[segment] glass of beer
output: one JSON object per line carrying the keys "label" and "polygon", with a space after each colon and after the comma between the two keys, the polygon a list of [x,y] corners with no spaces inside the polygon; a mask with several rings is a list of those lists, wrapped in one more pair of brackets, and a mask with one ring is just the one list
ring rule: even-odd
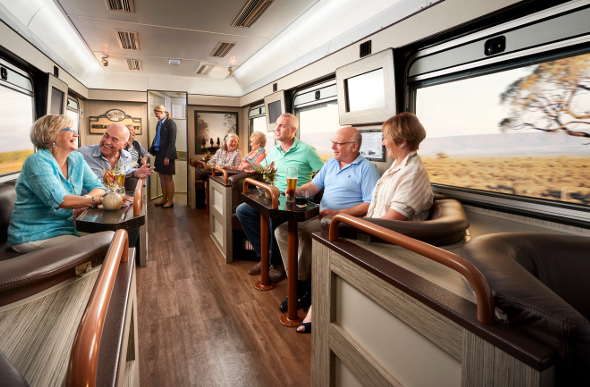
{"label": "glass of beer", "polygon": [[295,191],[296,189],[298,176],[296,167],[288,167],[286,173],[287,185],[287,189],[285,193],[288,202],[294,202],[295,200]]}

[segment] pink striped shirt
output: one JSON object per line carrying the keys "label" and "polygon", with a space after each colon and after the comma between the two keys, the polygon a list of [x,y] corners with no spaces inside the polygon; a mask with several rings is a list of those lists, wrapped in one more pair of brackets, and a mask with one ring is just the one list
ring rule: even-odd
{"label": "pink striped shirt", "polygon": [[411,221],[418,221],[425,220],[428,216],[430,208],[433,202],[433,195],[426,169],[416,152],[411,152],[402,162],[399,166],[395,166],[395,161],[391,166],[378,181],[374,189],[370,206],[368,210],[367,217],[381,217],[385,215],[390,208],[405,216]]}

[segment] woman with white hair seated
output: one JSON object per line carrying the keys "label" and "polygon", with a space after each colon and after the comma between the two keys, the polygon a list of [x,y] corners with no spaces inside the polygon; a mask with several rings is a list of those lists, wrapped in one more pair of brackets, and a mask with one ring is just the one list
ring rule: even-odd
{"label": "woman with white hair seated", "polygon": [[241,152],[239,148],[239,137],[234,133],[228,133],[224,139],[224,143],[223,145],[208,162],[209,165],[221,167],[225,169],[238,169],[242,160],[242,156]]}
{"label": "woman with white hair seated", "polygon": [[[80,237],[74,224],[76,210],[80,210],[91,206],[95,207],[102,202],[102,197],[105,193],[103,185],[85,161],[82,154],[74,151],[78,146],[78,132],[70,118],[64,115],[47,115],[34,122],[30,134],[32,143],[38,148],[37,152],[27,157],[23,164],[21,172],[16,181],[16,199],[8,230],[7,245],[19,253],[25,253],[66,242]],[[82,190],[88,191],[87,195],[81,196]]]}

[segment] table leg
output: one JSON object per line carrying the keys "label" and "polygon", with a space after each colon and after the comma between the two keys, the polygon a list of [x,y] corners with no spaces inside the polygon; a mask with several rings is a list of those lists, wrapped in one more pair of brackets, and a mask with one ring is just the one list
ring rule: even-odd
{"label": "table leg", "polygon": [[261,240],[260,244],[261,254],[261,277],[260,281],[253,286],[258,290],[262,290],[261,291],[273,289],[277,284],[269,281],[269,227],[268,229],[269,222],[268,217],[260,213],[261,235]]}
{"label": "table leg", "polygon": [[297,327],[303,320],[304,316],[299,314],[298,310],[297,301],[298,257],[298,222],[290,219],[288,222],[288,279],[288,312],[280,317],[280,322],[287,327]]}

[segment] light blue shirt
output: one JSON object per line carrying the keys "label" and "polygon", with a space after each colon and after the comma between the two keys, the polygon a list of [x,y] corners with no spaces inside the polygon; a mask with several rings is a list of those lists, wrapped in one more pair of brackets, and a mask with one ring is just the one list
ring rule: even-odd
{"label": "light blue shirt", "polygon": [[320,205],[321,209],[341,210],[355,206],[362,203],[370,203],[371,201],[373,190],[380,176],[374,164],[367,160],[360,154],[352,163],[345,166],[341,169],[338,161],[331,157],[311,182],[324,191]]}
{"label": "light blue shirt", "polygon": [[274,161],[277,171],[275,177],[275,184],[281,192],[285,192],[287,186],[286,177],[287,167],[298,167],[298,175],[297,188],[311,180],[313,172],[321,169],[324,164],[324,162],[313,147],[295,138],[291,148],[285,153],[279,145],[272,148],[267,156],[261,163],[267,165]]}
{"label": "light blue shirt", "polygon": [[65,195],[80,195],[83,189],[90,191],[96,188],[104,187],[86,163],[82,155],[73,151],[68,157],[68,180],[64,177],[57,162],[48,149],[42,149],[28,157],[23,164],[22,170],[16,182],[16,196],[15,207],[10,220],[7,243],[8,246],[27,242],[47,239],[66,234],[77,235],[74,224],[73,213],[71,209],[56,208],[63,202]]}
{"label": "light blue shirt", "polygon": [[156,134],[153,142],[152,145],[156,151],[159,151],[160,139],[161,128],[165,121],[166,121],[167,117],[160,121],[158,121],[158,122],[156,130]]}
{"label": "light blue shirt", "polygon": [[[106,170],[112,169],[110,162],[101,154],[100,145],[88,145],[77,149],[77,151],[83,155],[84,159],[91,169],[102,182],[104,176],[103,169]],[[131,153],[121,148],[117,164],[120,171],[127,175],[135,171],[136,169],[131,167],[132,161]]]}

